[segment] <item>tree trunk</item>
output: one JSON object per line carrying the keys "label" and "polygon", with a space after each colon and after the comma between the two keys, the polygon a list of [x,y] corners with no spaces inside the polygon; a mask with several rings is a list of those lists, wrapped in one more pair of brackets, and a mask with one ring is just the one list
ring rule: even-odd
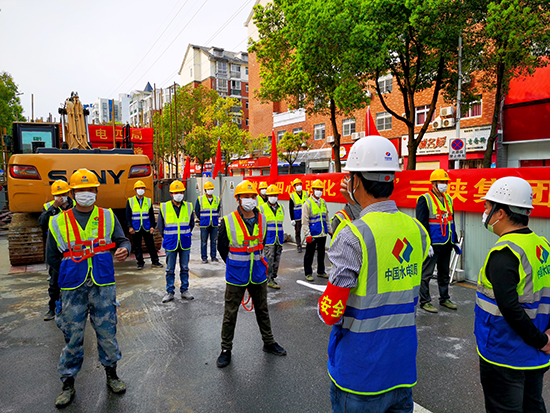
{"label": "tree trunk", "polygon": [[500,115],[500,103],[502,98],[503,90],[503,86],[505,67],[504,63],[499,63],[497,66],[497,76],[495,100],[495,104],[492,121],[490,134],[487,143],[487,147],[484,154],[483,163],[483,168],[490,168],[493,151],[493,147],[498,133],[498,123]]}
{"label": "tree trunk", "polygon": [[336,106],[334,101],[331,97],[330,102],[330,119],[332,127],[334,140],[333,147],[333,151],[335,166],[335,172],[341,172],[340,148],[340,136],[336,122]]}
{"label": "tree trunk", "polygon": [[416,151],[417,149],[416,144],[414,138],[414,121],[412,125],[408,125],[408,136],[409,134],[408,147],[409,152],[408,159],[407,170],[415,170],[416,168],[416,158],[417,156]]}

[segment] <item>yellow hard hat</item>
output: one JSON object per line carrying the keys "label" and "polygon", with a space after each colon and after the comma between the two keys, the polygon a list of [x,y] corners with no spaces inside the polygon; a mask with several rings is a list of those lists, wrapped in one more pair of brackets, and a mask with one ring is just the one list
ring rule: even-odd
{"label": "yellow hard hat", "polygon": [[257,195],[257,190],[256,190],[251,182],[247,180],[244,180],[235,187],[235,191],[234,196],[237,197],[238,195],[245,194],[252,194]]}
{"label": "yellow hard hat", "polygon": [[62,180],[55,180],[51,186],[51,194],[55,196],[63,194],[69,192],[70,190],[68,183]]}
{"label": "yellow hard hat", "polygon": [[450,179],[448,173],[443,169],[437,169],[432,172],[430,176],[430,182],[439,181],[450,181]]}
{"label": "yellow hard hat", "polygon": [[294,186],[298,184],[302,184],[302,181],[298,178],[296,178],[293,182],[292,180],[292,185]]}
{"label": "yellow hard hat", "polygon": [[269,195],[279,195],[280,193],[278,188],[277,185],[273,184],[267,188],[266,194]]}
{"label": "yellow hard hat", "polygon": [[261,189],[266,189],[268,187],[267,182],[263,181],[265,182],[262,182],[260,183],[258,188]]}
{"label": "yellow hard hat", "polygon": [[97,176],[92,172],[87,169],[83,168],[79,169],[72,174],[70,178],[70,185],[71,189],[75,189],[96,187],[100,186]]}
{"label": "yellow hard hat", "polygon": [[184,192],[186,189],[184,184],[180,181],[176,181],[178,180],[174,181],[170,184],[169,192],[173,193],[180,192]]}
{"label": "yellow hard hat", "polygon": [[205,190],[214,189],[214,184],[211,182],[206,182],[203,189]]}
{"label": "yellow hard hat", "polygon": [[320,179],[317,179],[311,184],[311,188],[323,189],[324,186],[322,181]]}
{"label": "yellow hard hat", "polygon": [[146,186],[143,181],[140,180],[138,181],[134,184],[134,189],[141,188],[146,188]]}

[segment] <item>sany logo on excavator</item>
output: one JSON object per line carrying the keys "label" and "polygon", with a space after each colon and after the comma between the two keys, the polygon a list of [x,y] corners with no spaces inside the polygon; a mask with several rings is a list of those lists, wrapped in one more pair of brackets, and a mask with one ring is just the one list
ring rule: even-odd
{"label": "sany logo on excavator", "polygon": [[[116,173],[111,170],[101,170],[99,175],[94,169],[90,169],[98,178],[99,183],[103,185],[107,185],[107,173],[113,179],[113,183],[116,185],[120,184],[120,179],[126,170],[121,170]],[[48,177],[51,181],[51,183],[56,180],[60,179],[68,182],[70,176],[71,175],[67,176],[67,170],[53,170],[48,173]]]}

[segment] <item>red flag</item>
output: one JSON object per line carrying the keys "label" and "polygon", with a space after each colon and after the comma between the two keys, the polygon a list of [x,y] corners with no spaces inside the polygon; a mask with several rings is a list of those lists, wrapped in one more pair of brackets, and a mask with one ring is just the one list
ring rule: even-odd
{"label": "red flag", "polygon": [[214,167],[213,171],[213,175],[212,175],[214,179],[216,178],[221,169],[221,143],[220,139],[218,139],[217,150],[216,154],[216,158]]}
{"label": "red flag", "polygon": [[376,125],[374,121],[370,112],[370,107],[371,106],[367,107],[366,120],[366,134],[367,136],[374,135],[380,135],[376,127]]}
{"label": "red flag", "polygon": [[274,184],[277,182],[278,178],[278,163],[277,146],[277,142],[274,130],[272,130],[272,143],[271,148],[270,179],[271,183]]}
{"label": "red flag", "polygon": [[183,174],[183,179],[184,181],[190,178],[190,157],[188,156],[186,160],[186,161]]}

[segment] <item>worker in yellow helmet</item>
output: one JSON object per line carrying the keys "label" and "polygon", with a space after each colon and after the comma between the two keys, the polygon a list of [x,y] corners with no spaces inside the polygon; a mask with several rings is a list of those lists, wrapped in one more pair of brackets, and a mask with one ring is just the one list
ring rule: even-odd
{"label": "worker in yellow helmet", "polygon": [[267,271],[268,282],[267,286],[274,289],[281,289],[276,280],[278,274],[279,264],[282,253],[284,238],[283,224],[284,218],[284,209],[282,205],[278,203],[279,190],[276,184],[272,184],[267,189],[268,202],[259,207],[266,219],[267,225],[267,230],[264,245],[264,252],[268,262],[268,273]]}
{"label": "worker in yellow helmet", "polygon": [[[54,200],[44,204],[42,212],[38,219],[39,224],[42,226],[44,236],[47,236],[47,232],[50,219],[54,216],[67,210],[73,208],[75,204],[73,199],[69,196],[70,188],[67,182],[60,180],[55,180],[51,186],[51,193],[54,197]],[[57,276],[52,273],[52,267],[48,267],[49,277],[49,283],[48,294],[49,296],[48,311],[44,316],[44,321],[48,321],[55,318],[55,303],[59,298],[60,292],[59,287],[57,284]]]}
{"label": "worker in yellow helmet", "polygon": [[158,222],[158,229],[163,237],[163,243],[162,245],[166,252],[166,293],[161,302],[166,303],[174,299],[175,287],[175,272],[176,260],[179,256],[181,288],[180,289],[181,298],[185,300],[194,300],[193,296],[189,291],[189,263],[191,243],[191,236],[195,221],[192,203],[184,201],[185,184],[180,181],[173,181],[169,188],[172,200],[166,202],[161,204],[160,212]]}
{"label": "worker in yellow helmet", "polygon": [[461,254],[461,250],[456,243],[458,242],[455,228],[453,202],[451,197],[446,193],[450,179],[449,175],[444,169],[438,169],[431,172],[430,179],[432,187],[430,192],[424,194],[418,198],[416,208],[416,217],[429,233],[431,241],[429,256],[423,264],[419,303],[420,308],[431,313],[437,313],[438,309],[431,304],[431,298],[429,290],[429,284],[437,264],[437,279],[439,290],[439,305],[452,310],[457,310],[457,306],[450,300],[449,289],[449,269],[451,253],[454,249],[457,254]]}
{"label": "worker in yellow helmet", "polygon": [[297,247],[297,252],[302,254],[302,241],[301,237],[302,223],[302,206],[306,201],[308,199],[309,195],[308,191],[303,190],[303,184],[301,179],[297,178],[292,181],[292,185],[295,190],[290,193],[289,208],[290,216],[291,220],[291,224],[295,229],[295,239]]}
{"label": "worker in yellow helmet", "polygon": [[234,333],[238,310],[247,289],[250,295],[264,344],[263,351],[279,356],[286,356],[286,351],[275,342],[271,328],[267,302],[267,265],[263,256],[264,240],[267,228],[266,218],[256,206],[257,191],[250,181],[244,180],[235,187],[234,195],[238,204],[237,210],[228,215],[224,216],[220,224],[218,240],[218,252],[226,264],[226,284],[224,314],[221,337],[222,341],[221,346],[222,350],[216,362],[217,367],[224,368],[230,364]]}
{"label": "worker in yellow helmet", "polygon": [[47,247],[47,262],[58,275],[58,283],[61,290],[61,298],[56,304],[56,323],[64,335],[66,343],[61,354],[58,368],[63,384],[62,391],[55,401],[56,407],[60,408],[70,404],[75,394],[74,380],[82,365],[84,353],[84,330],[89,314],[91,325],[96,330],[99,360],[105,368],[108,388],[115,393],[123,393],[126,389],[125,383],[118,378],[116,368],[121,355],[116,338],[117,312],[116,300],[115,273],[111,251],[115,249],[114,258],[121,262],[125,260],[132,248],[112,210],[95,206],[99,184],[97,176],[87,169],[79,169],[70,177],[70,185],[76,204],[74,208],[55,216],[50,220]]}
{"label": "worker in yellow helmet", "polygon": [[219,216],[221,205],[221,201],[219,197],[214,194],[214,184],[209,181],[204,184],[204,190],[205,194],[197,198],[195,206],[195,210],[199,217],[199,222],[201,234],[201,257],[204,264],[208,263],[208,257],[207,248],[208,238],[210,238],[210,255],[212,262],[219,262],[216,256]]}
{"label": "worker in yellow helmet", "polygon": [[262,206],[263,204],[267,203],[267,190],[268,186],[267,182],[263,181],[264,182],[260,182],[258,189],[259,190],[258,205],[258,206]]}

